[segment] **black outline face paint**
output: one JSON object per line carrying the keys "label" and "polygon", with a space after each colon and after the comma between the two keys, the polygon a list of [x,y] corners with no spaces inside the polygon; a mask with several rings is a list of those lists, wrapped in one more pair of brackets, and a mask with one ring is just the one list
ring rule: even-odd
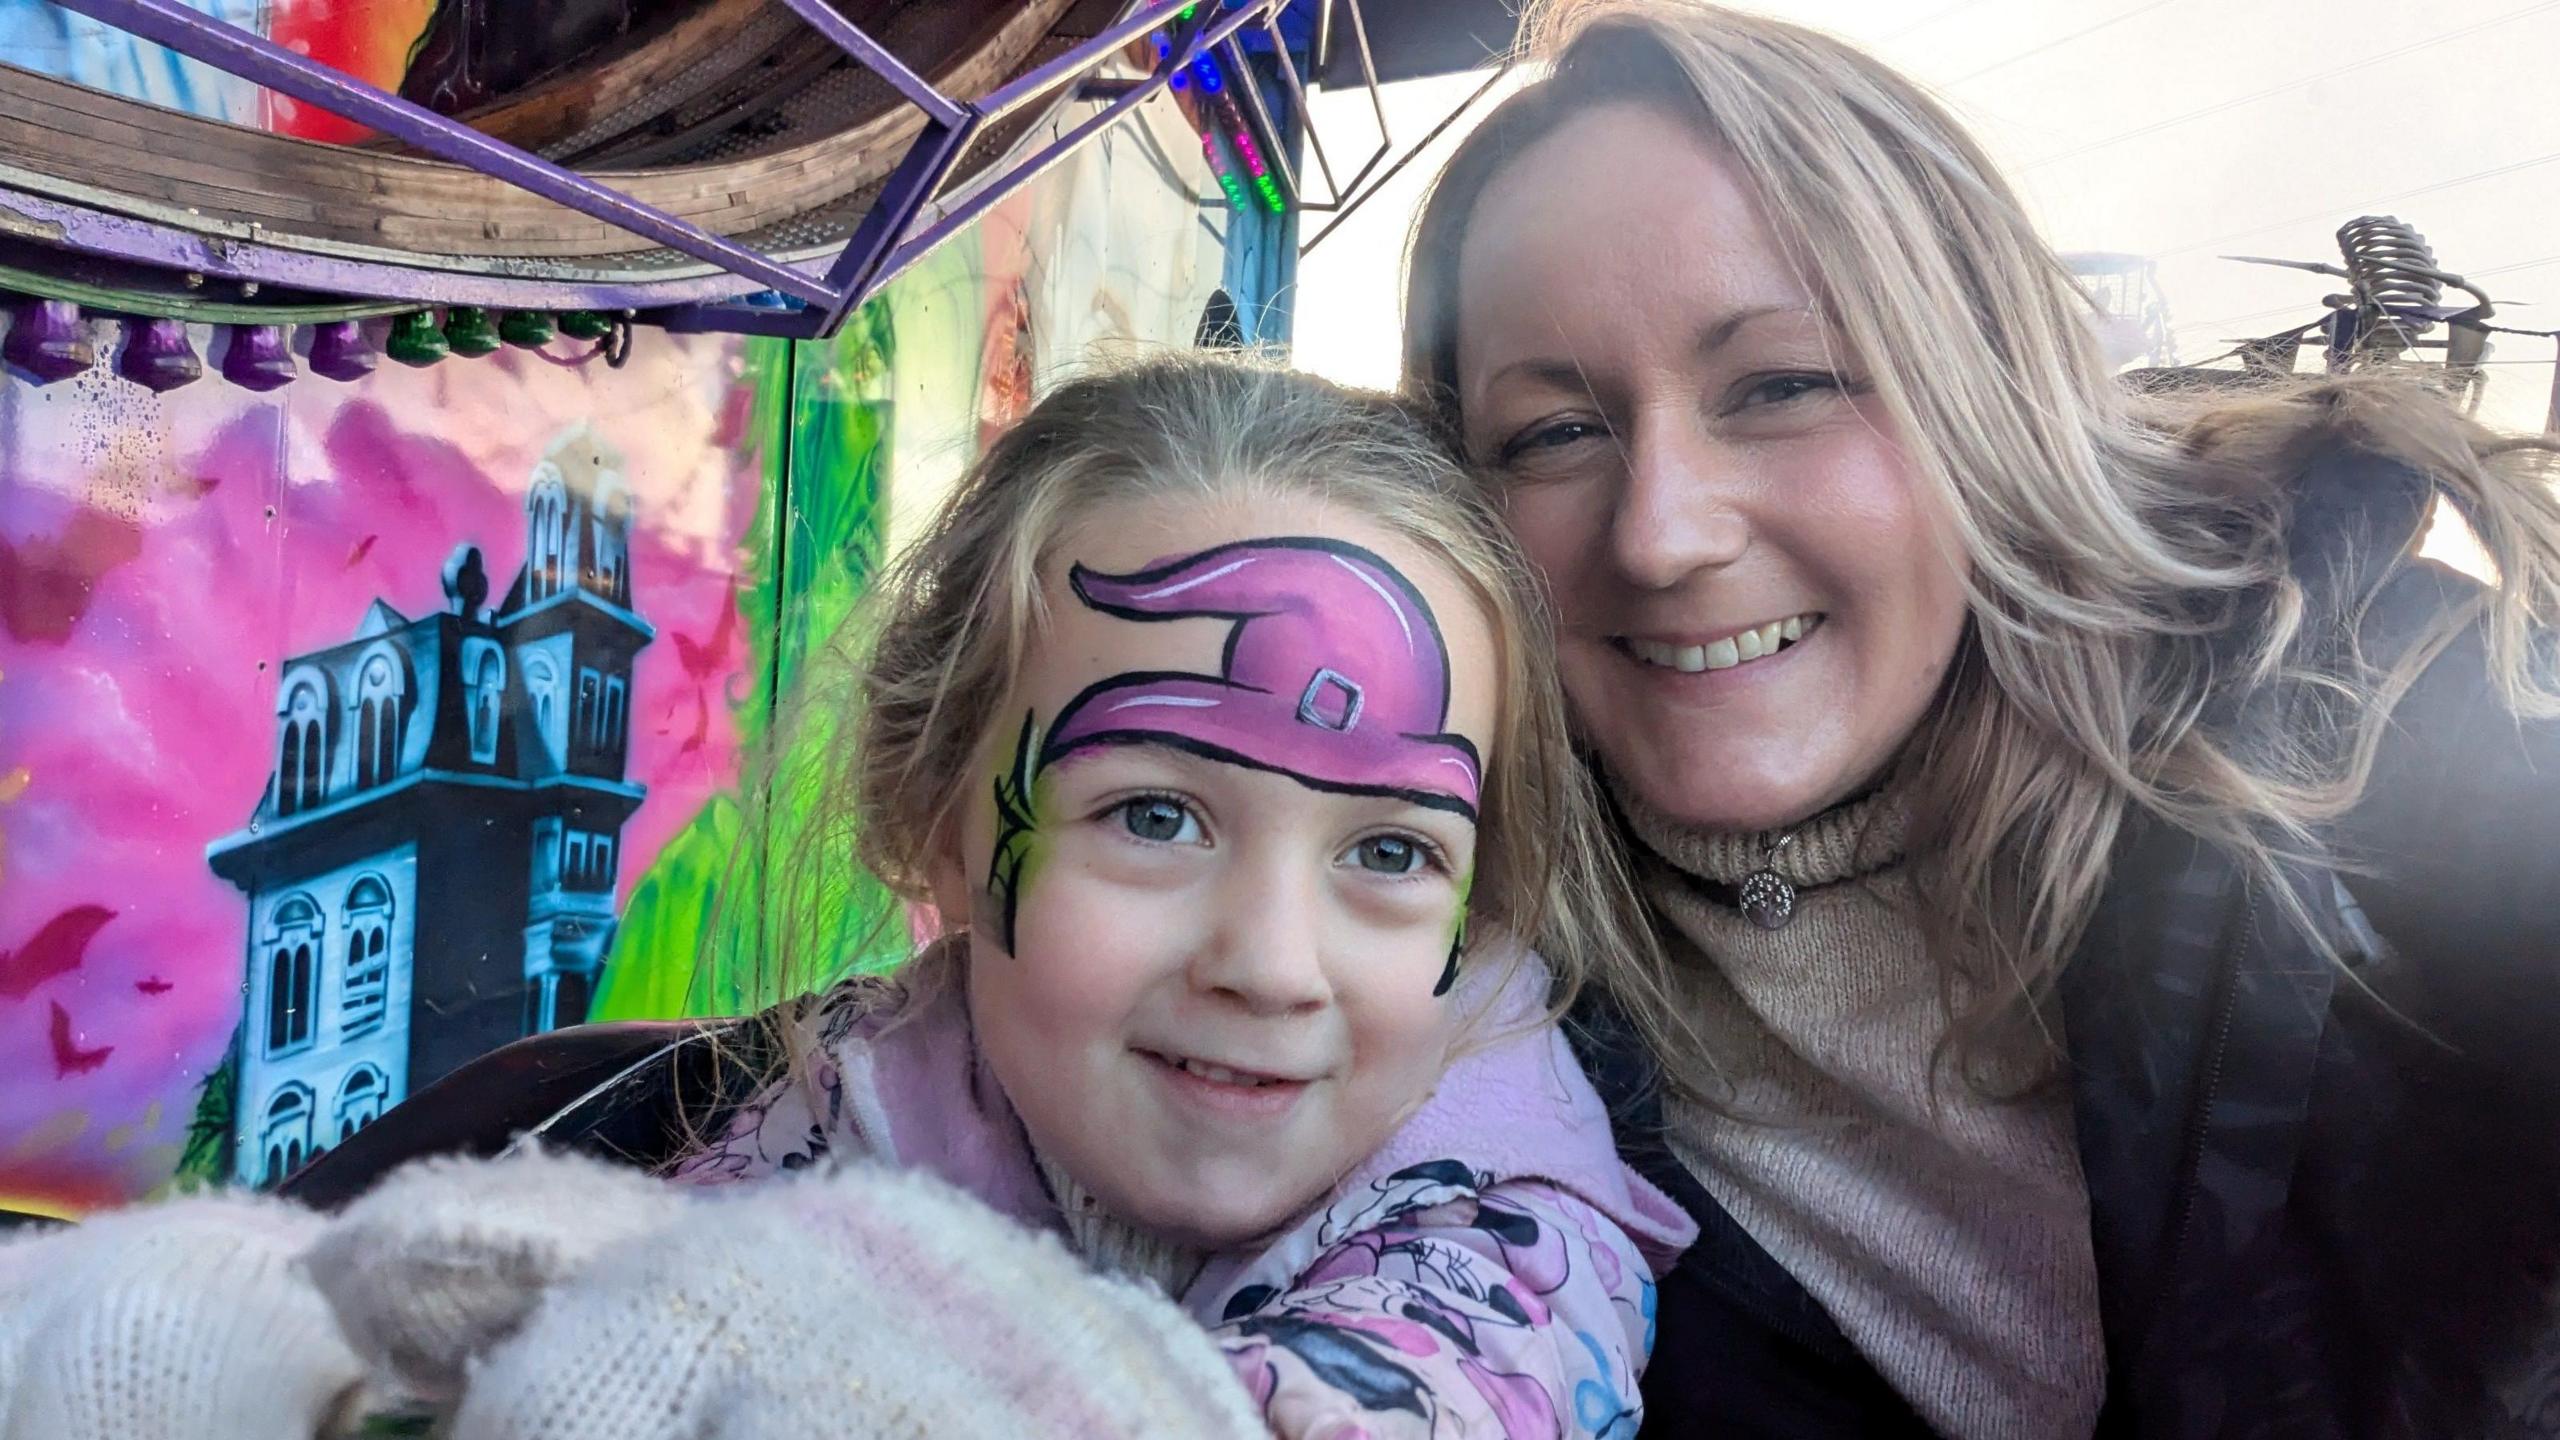
{"label": "black outline face paint", "polygon": [[987,884],[988,891],[1002,905],[1001,934],[1008,954],[1016,952],[1016,917],[1037,836],[1038,818],[1032,793],[1035,720],[1027,711],[1010,763],[995,781],[996,828]]}

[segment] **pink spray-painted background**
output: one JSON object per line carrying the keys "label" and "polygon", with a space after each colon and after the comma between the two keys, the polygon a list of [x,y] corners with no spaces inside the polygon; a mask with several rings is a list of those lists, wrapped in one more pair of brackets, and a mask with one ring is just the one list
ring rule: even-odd
{"label": "pink spray-painted background", "polygon": [[[626,853],[645,858],[736,770],[734,710],[744,657],[731,622],[739,545],[754,514],[761,472],[738,386],[737,341],[646,337],[621,372],[514,354],[422,372],[387,371],[357,388],[305,382],[267,398],[209,383],[157,398],[98,372],[51,390],[0,384],[0,794],[0,948],[12,952],[0,966],[0,1189],[76,1207],[135,1193],[168,1178],[189,1119],[190,1079],[218,1064],[241,1013],[245,900],[207,867],[205,845],[247,821],[273,770],[277,661],[349,639],[377,597],[412,617],[442,607],[441,568],[458,539],[479,543],[501,588],[524,558],[524,491],[548,448],[581,425],[622,456],[637,503],[631,550],[637,601],[667,650],[686,636],[690,662],[635,666],[628,776],[649,792],[623,832]],[[81,948],[79,916],[29,954],[46,923],[84,905],[114,913]]]}

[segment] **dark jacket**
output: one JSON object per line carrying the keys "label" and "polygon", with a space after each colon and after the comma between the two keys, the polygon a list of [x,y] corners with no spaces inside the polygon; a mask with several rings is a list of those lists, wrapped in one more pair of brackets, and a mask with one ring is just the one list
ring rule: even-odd
{"label": "dark jacket", "polygon": [[[2116,1438],[2560,1435],[2560,848],[2560,724],[2516,721],[2494,694],[2480,636],[2468,627],[2398,704],[2368,792],[2325,840],[2327,859],[2292,871],[2343,966],[2221,851],[2156,825],[2125,837],[2086,939],[2061,976],[2059,998],[2100,1283],[2110,1382],[2099,1434]],[[1644,1383],[1648,1436],[1924,1436],[1931,1433],[1791,1277],[1666,1156],[1644,1059],[1602,1018],[1589,1026],[1592,1069],[1625,1105],[1623,1140],[1649,1174],[1692,1208],[1707,1236],[1660,1289],[1658,1345]],[[2370,654],[2386,655],[2479,591],[2456,573],[2410,559],[2433,489],[2413,470],[2370,453],[2336,449],[2307,467],[2288,533],[2315,624],[2343,636],[2359,614]],[[2294,687],[2232,692],[2212,721],[2242,746],[2279,732],[2318,734],[2317,704]]]}

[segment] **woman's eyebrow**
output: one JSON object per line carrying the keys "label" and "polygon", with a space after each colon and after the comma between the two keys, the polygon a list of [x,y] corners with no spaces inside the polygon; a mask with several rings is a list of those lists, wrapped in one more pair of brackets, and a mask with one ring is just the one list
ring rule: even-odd
{"label": "woman's eyebrow", "polygon": [[1815,319],[1815,309],[1808,303],[1791,301],[1749,307],[1728,313],[1702,328],[1695,350],[1701,356],[1711,355],[1733,340],[1741,331],[1757,321],[1774,316],[1793,316]]}

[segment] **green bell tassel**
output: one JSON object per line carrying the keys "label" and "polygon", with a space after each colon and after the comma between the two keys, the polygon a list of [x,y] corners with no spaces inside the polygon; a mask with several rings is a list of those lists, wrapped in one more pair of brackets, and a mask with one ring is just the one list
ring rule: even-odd
{"label": "green bell tassel", "polygon": [[421,368],[432,365],[446,357],[450,349],[446,336],[436,326],[432,312],[422,310],[403,315],[395,323],[385,345],[385,352],[395,361],[409,366]]}
{"label": "green bell tassel", "polygon": [[499,349],[502,341],[484,309],[473,306],[455,306],[448,308],[444,334],[454,353],[472,357],[486,356]]}
{"label": "green bell tassel", "polygon": [[499,332],[505,343],[522,348],[536,349],[551,343],[556,334],[550,316],[538,311],[510,311],[500,323]]}

